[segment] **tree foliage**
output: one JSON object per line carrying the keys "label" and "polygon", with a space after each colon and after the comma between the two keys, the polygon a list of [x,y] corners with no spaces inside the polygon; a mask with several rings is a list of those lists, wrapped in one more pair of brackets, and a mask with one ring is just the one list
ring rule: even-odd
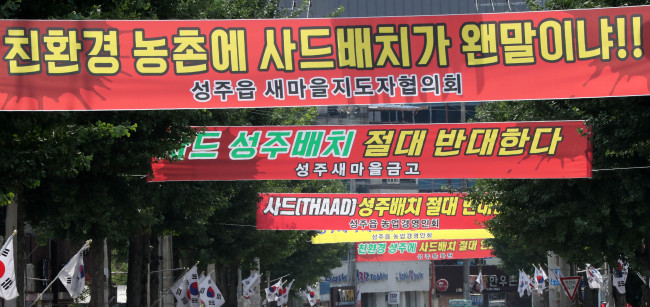
{"label": "tree foliage", "polygon": [[649,228],[646,221],[650,211],[646,201],[650,195],[650,140],[646,132],[650,130],[650,101],[645,97],[616,98],[557,101],[511,102],[489,103],[479,109],[478,118],[485,121],[563,120],[584,119],[591,131],[568,131],[564,133],[581,133],[593,143],[593,179],[527,180],[479,180],[475,186],[475,197],[484,197],[498,203],[499,215],[486,225],[495,236],[494,244],[498,256],[508,261],[512,268],[531,258],[522,258],[513,250],[522,249],[531,256],[544,257],[546,251],[552,251],[576,263],[602,263],[606,261],[613,265],[618,259],[628,259],[638,266],[649,268],[647,244]]}
{"label": "tree foliage", "polygon": [[[646,134],[650,129],[650,101],[645,97],[628,97],[624,98],[582,99],[559,101],[525,101],[488,103],[479,108],[477,116],[480,121],[502,121],[585,120],[590,130],[565,133],[581,133],[593,143],[593,179],[527,180],[479,180],[473,190],[472,197],[498,203],[499,215],[487,224],[488,229],[495,235],[495,239],[491,241],[498,256],[504,260],[506,268],[512,271],[528,267],[530,263],[545,262],[546,251],[552,251],[573,262],[581,265],[587,262],[596,264],[607,262],[612,265],[619,259],[627,259],[636,268],[650,269],[650,254],[647,248],[649,236],[646,222],[650,209],[645,203],[650,193],[650,137]],[[544,2],[546,9],[564,9],[606,7],[647,4],[647,1],[628,1],[606,0],[584,1],[553,0]],[[528,1],[531,7],[541,9],[537,1]]]}
{"label": "tree foliage", "polygon": [[[151,174],[151,157],[164,157],[191,140],[198,133],[189,126],[214,125],[311,125],[316,110],[307,108],[279,108],[271,109],[165,111],[13,113],[0,113],[0,175],[4,176],[0,188],[0,202],[8,204],[18,192],[26,209],[25,219],[44,238],[83,240],[92,238],[97,242],[106,237],[124,255],[126,244],[131,243],[129,258],[129,306],[142,306],[144,301],[142,276],[150,251],[148,247],[158,235],[169,234],[174,235],[177,254],[184,258],[230,266],[250,266],[254,258],[259,257],[264,269],[273,268],[294,275],[298,282],[311,282],[337,264],[341,253],[337,245],[311,247],[310,232],[255,231],[255,211],[258,192],[284,186],[294,191],[342,191],[341,182],[215,182],[189,183],[147,183],[145,177]],[[49,19],[124,19],[269,18],[288,17],[300,11],[289,12],[279,8],[276,1],[258,0],[213,1],[209,0],[96,0],[92,1],[10,0],[0,6],[2,18]],[[99,305],[101,281],[94,286],[92,304]],[[90,248],[102,248],[100,243]],[[88,267],[100,264],[87,263]]]}

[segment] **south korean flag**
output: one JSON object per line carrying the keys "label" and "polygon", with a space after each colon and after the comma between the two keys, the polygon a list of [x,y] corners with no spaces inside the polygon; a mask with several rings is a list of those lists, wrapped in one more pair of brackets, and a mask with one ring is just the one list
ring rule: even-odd
{"label": "south korean flag", "polygon": [[0,297],[6,300],[10,300],[18,297],[18,292],[17,292],[15,275],[14,260],[14,252],[13,239],[16,233],[14,232],[5,243],[0,251]]}
{"label": "south korean flag", "polygon": [[68,262],[59,273],[58,277],[65,287],[72,298],[75,299],[80,296],[84,289],[85,285],[85,268],[83,260],[83,251],[89,247],[89,243],[86,243]]}
{"label": "south korean flag", "polygon": [[221,293],[217,287],[212,280],[210,276],[206,276],[206,277],[199,285],[199,291],[200,299],[203,305],[209,307],[219,307],[223,305],[225,301]]}
{"label": "south korean flag", "polygon": [[176,307],[191,307],[200,306],[199,297],[199,292],[198,285],[199,275],[197,271],[196,265],[189,270],[185,273],[183,277],[175,283],[172,287],[172,292],[177,300]]}

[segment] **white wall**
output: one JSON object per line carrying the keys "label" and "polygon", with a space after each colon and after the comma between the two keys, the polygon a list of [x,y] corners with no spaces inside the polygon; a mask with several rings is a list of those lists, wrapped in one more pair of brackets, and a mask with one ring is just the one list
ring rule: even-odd
{"label": "white wall", "polygon": [[[368,305],[374,307],[409,307],[413,306],[420,307],[429,307],[429,301],[428,292],[420,291],[416,292],[400,292],[400,301],[399,305],[391,305],[387,304],[386,299],[387,292],[377,293],[370,293],[371,298],[369,300]],[[407,296],[411,298],[407,300]],[[411,303],[407,305],[407,301]]]}
{"label": "white wall", "polygon": [[[357,283],[357,288],[362,293],[369,294],[369,306],[376,307],[401,307],[406,306],[429,307],[429,299],[428,295],[430,279],[430,261],[407,261],[403,262],[356,262],[356,269],[360,272],[367,272],[371,274],[388,276],[381,280],[370,280]],[[333,269],[330,278],[334,276],[339,277],[346,275],[346,281],[329,281],[332,287],[348,285],[352,276],[349,275],[347,262],[343,262],[341,267]],[[387,292],[397,291],[400,292],[400,305],[387,305],[386,298]],[[411,277],[402,280],[398,279],[399,273],[407,274],[411,272],[415,274],[409,276],[417,276],[416,280],[411,280]]]}
{"label": "white wall", "polygon": [[[402,292],[411,291],[429,291],[429,286],[430,274],[429,269],[430,261],[407,261],[405,262],[358,262],[356,265],[358,271],[374,274],[384,273],[388,275],[388,279],[376,281],[357,282],[357,288],[363,293],[370,293],[396,291]],[[421,278],[417,280],[397,280],[398,273],[407,273],[412,270],[416,274],[421,274]]]}

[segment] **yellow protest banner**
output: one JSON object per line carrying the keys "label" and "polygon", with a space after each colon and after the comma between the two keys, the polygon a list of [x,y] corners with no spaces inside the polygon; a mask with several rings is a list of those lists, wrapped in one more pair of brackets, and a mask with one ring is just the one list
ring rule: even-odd
{"label": "yellow protest banner", "polygon": [[362,230],[354,231],[322,231],[312,238],[312,244],[318,244],[353,242],[397,241],[414,240],[442,240],[465,239],[479,239],[492,238],[494,237],[487,229],[448,229],[446,230],[413,230],[391,231],[366,231]]}

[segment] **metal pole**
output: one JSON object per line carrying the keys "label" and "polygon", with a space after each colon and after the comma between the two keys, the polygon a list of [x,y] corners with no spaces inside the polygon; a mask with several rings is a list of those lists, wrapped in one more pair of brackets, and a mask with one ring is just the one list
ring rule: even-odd
{"label": "metal pole", "polygon": [[429,282],[429,289],[428,293],[429,297],[429,307],[433,307],[433,298],[435,286],[435,270],[434,261],[432,260],[431,259],[429,267],[430,271]]}
{"label": "metal pole", "polygon": [[[251,306],[253,306],[257,307],[261,306],[261,287],[262,283],[261,280],[261,276],[255,281],[255,285],[252,286],[253,289],[257,288],[257,289],[254,294],[250,297],[251,302]],[[262,274],[260,270],[260,263],[259,258],[255,257],[254,261],[256,265],[256,273]]]}
{"label": "metal pole", "polygon": [[464,299],[469,300],[470,298],[469,283],[470,267],[469,263],[469,259],[464,259],[463,262],[463,295]]}
{"label": "metal pole", "polygon": [[[169,271],[164,271],[160,274],[162,275],[161,292],[162,298],[160,299],[161,305],[160,307],[174,307],[174,296],[166,292],[165,289],[172,288],[174,279],[173,273]],[[162,247],[162,253],[161,253],[163,260],[161,270],[169,270],[173,269],[173,240],[171,235],[166,235],[162,237],[163,242],[161,243]],[[167,293],[163,295],[162,293]]]}
{"label": "metal pole", "polygon": [[[270,273],[271,272],[267,271],[267,289],[270,288]],[[269,304],[269,303],[266,299],[264,300],[265,304],[263,305],[268,306]]]}
{"label": "metal pole", "polygon": [[352,265],[352,271],[353,275],[351,277],[352,285],[354,288],[354,294],[355,306],[357,306],[358,305],[357,300],[358,298],[360,302],[360,299],[357,294],[358,289],[357,288],[357,271],[355,255],[356,255],[355,245],[353,243],[352,245],[351,252],[351,256],[349,260]]}
{"label": "metal pole", "polygon": [[[162,252],[162,244],[163,246],[162,240],[162,236],[158,236],[158,255],[159,259],[158,266],[158,270],[162,270],[163,268],[163,264],[166,259],[164,259]],[[162,292],[163,286],[163,275],[161,271],[159,274],[158,272],[158,283],[157,292],[159,296]],[[159,303],[160,306],[163,303]]]}
{"label": "metal pole", "polygon": [[605,302],[607,307],[611,307],[614,306],[614,301],[613,294],[612,296],[614,290],[613,287],[612,277],[610,273],[611,271],[608,263],[605,263],[605,273],[603,277],[604,277],[605,281]]}
{"label": "metal pole", "polygon": [[311,8],[312,4],[312,1],[310,0],[308,2],[308,4],[306,16],[306,18],[309,18]]}
{"label": "metal pole", "polygon": [[103,243],[103,255],[104,259],[103,259],[105,279],[106,279],[105,284],[105,286],[103,290],[104,292],[104,302],[105,306],[108,306],[112,288],[111,281],[110,283],[112,277],[110,273],[111,268],[110,267],[109,258],[108,243],[107,238],[104,238]]}
{"label": "metal pole", "polygon": [[147,265],[147,280],[146,289],[146,293],[147,299],[146,297],[147,305],[147,306],[151,307],[151,301],[150,296],[151,298],[150,289],[150,273],[151,275],[150,266],[150,262],[148,262]]}
{"label": "metal pole", "polygon": [[[469,276],[470,272],[469,263],[469,259],[463,259],[463,293],[464,299],[470,300],[469,281]],[[460,114],[462,123],[466,123],[466,103],[461,101],[461,110]],[[462,178],[461,182],[462,188],[461,186],[463,192],[467,191],[467,180]]]}
{"label": "metal pole", "polygon": [[466,102],[461,102],[461,122],[464,123],[466,122]]}

